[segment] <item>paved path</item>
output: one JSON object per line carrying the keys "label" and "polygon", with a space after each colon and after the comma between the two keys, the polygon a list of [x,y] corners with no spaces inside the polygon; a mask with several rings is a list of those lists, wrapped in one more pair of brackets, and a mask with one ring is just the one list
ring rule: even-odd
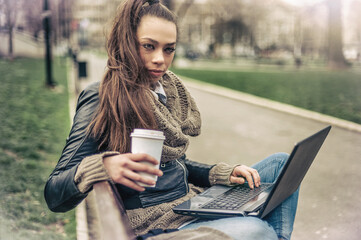
{"label": "paved path", "polygon": [[[198,104],[202,114],[203,124],[201,136],[192,140],[191,146],[188,152],[188,156],[206,163],[215,163],[223,161],[233,164],[240,163],[250,165],[272,153],[281,151],[290,153],[294,143],[306,137],[327,125],[327,124],[272,110],[209,93],[197,88],[190,89]],[[316,159],[302,183],[293,239],[299,240],[320,239],[358,239],[361,235],[361,184],[360,180],[361,158],[361,133],[334,127],[331,131]]]}
{"label": "paved path", "polygon": [[[188,153],[189,158],[206,163],[215,163],[222,161],[232,164],[240,163],[250,165],[274,152],[290,152],[295,142],[299,141],[326,126],[328,118],[321,119],[320,121],[256,105],[239,99],[244,99],[244,95],[232,98],[221,89],[213,87],[209,88],[205,85],[186,81],[186,82],[201,111],[203,123],[201,136],[192,139]],[[297,240],[322,239],[342,239],[357,240],[361,235],[361,147],[361,126],[352,124],[352,128],[337,127],[337,122],[331,122],[334,126],[304,180],[301,187],[300,197],[293,238]],[[85,87],[90,82],[100,80],[104,72],[105,60],[98,58],[93,55],[85,55],[90,71],[88,80],[83,80],[81,88]]]}

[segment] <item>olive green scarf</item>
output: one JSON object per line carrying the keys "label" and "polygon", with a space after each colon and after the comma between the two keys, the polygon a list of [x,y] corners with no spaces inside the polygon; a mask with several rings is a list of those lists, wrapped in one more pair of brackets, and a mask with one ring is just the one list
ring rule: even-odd
{"label": "olive green scarf", "polygon": [[196,136],[200,135],[201,121],[200,113],[193,98],[192,97],[180,80],[174,73],[167,71],[160,81],[165,91],[167,97],[166,106],[159,101],[158,98],[152,95],[153,98],[152,105],[159,130],[163,131],[166,138],[164,143],[161,161],[164,162],[180,158],[186,152],[189,142],[188,136]]}

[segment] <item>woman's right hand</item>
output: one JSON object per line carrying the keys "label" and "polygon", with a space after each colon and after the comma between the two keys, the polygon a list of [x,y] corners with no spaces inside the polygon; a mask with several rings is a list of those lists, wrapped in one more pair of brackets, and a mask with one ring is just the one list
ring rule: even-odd
{"label": "woman's right hand", "polygon": [[139,172],[143,172],[159,176],[159,177],[163,175],[163,171],[141,163],[142,162],[148,162],[155,165],[160,164],[157,160],[151,156],[147,154],[139,153],[135,154],[129,153],[125,153],[127,154],[122,154],[110,156],[103,159],[103,163],[108,173],[114,182],[121,184],[137,191],[143,191],[146,189],[136,183],[141,182],[150,185],[154,185],[155,181],[151,179],[142,176],[137,173]]}

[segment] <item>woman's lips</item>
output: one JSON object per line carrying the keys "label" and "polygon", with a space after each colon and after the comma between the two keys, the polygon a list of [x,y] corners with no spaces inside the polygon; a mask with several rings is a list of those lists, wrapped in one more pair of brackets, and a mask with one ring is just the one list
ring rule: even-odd
{"label": "woman's lips", "polygon": [[164,71],[162,70],[149,70],[150,75],[154,77],[161,77],[164,73]]}

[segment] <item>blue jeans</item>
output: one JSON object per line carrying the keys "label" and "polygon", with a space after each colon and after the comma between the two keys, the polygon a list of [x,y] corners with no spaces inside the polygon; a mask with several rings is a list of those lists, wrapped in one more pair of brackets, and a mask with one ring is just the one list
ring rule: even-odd
{"label": "blue jeans", "polygon": [[[225,218],[214,220],[201,219],[183,227],[180,229],[194,229],[203,226],[214,228],[223,232],[235,239],[249,240],[258,239],[290,239],[293,228],[294,221],[296,213],[298,198],[298,194],[299,190],[298,190],[276,208],[262,220],[254,217],[239,217]],[[259,162],[252,166],[253,168],[257,169],[261,178],[261,182],[271,183],[275,181],[289,156],[287,153],[276,153]]]}

